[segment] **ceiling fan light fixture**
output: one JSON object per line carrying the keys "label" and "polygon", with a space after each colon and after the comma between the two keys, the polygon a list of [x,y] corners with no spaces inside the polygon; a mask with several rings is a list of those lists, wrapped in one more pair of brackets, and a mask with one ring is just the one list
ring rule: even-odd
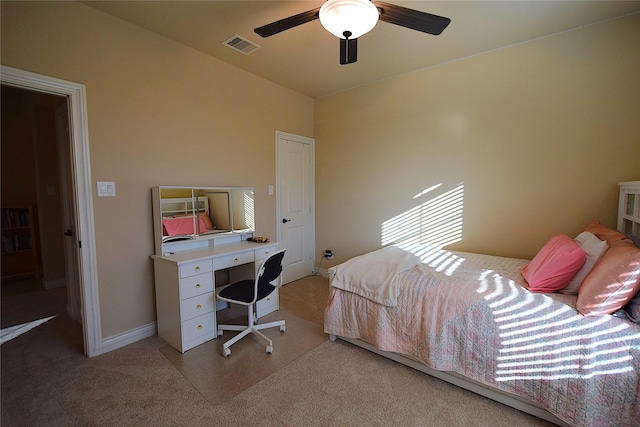
{"label": "ceiling fan light fixture", "polygon": [[365,34],[373,29],[378,22],[379,14],[378,10],[375,5],[368,0],[328,0],[321,7],[319,13],[319,19],[324,28],[338,38],[347,38],[344,33],[348,31],[348,38],[355,39]]}

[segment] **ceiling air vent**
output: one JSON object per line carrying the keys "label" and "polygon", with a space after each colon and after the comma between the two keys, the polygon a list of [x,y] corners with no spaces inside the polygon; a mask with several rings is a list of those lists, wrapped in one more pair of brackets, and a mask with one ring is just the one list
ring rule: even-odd
{"label": "ceiling air vent", "polygon": [[262,47],[238,35],[236,35],[222,43],[223,44],[237,51],[247,55],[261,48]]}

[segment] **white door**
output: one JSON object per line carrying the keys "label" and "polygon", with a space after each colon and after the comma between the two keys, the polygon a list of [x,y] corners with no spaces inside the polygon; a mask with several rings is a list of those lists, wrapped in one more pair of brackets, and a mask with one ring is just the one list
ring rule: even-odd
{"label": "white door", "polygon": [[277,231],[280,248],[286,249],[283,272],[283,283],[287,283],[312,274],[314,269],[315,237],[314,194],[314,139],[280,132],[276,132],[276,175]]}
{"label": "white door", "polygon": [[72,156],[71,151],[69,118],[68,113],[68,104],[66,103],[56,110],[56,136],[59,156],[58,156],[60,172],[60,187],[62,203],[63,221],[63,230],[59,230],[65,234],[64,242],[66,282],[67,288],[67,312],[70,317],[78,322],[82,323],[79,273],[78,232],[76,225],[75,198],[75,187],[73,183],[73,173],[71,163]]}

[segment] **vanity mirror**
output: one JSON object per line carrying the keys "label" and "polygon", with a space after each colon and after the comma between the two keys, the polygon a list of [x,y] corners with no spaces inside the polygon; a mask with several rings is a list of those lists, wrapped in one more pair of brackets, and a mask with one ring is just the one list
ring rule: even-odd
{"label": "vanity mirror", "polygon": [[251,236],[255,228],[254,199],[254,192],[252,188],[225,187],[193,187],[161,186],[152,189],[152,195],[154,226],[155,253],[159,255],[167,253],[216,245],[215,239],[222,240],[232,235],[236,239],[238,234]]}

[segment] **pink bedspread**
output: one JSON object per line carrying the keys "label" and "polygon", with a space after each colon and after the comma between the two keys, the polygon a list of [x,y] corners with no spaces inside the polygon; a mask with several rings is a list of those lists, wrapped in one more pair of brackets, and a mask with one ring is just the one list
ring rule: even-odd
{"label": "pink bedspread", "polygon": [[613,316],[584,317],[575,310],[576,296],[532,293],[525,289],[520,272],[527,260],[442,251],[427,264],[421,264],[401,274],[400,291],[397,307],[386,307],[348,292],[333,288],[325,313],[325,333],[366,341],[380,349],[410,355],[434,369],[455,372],[498,389],[530,399],[573,426],[635,426],[640,418],[640,326]]}

